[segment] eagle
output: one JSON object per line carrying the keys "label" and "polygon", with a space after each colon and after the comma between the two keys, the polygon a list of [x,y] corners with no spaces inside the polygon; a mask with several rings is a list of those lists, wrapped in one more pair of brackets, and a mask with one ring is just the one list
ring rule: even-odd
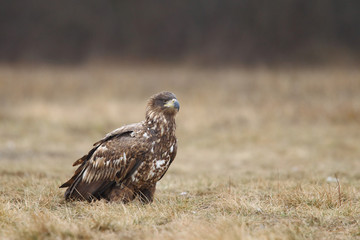
{"label": "eagle", "polygon": [[180,107],[179,103],[175,95],[170,92],[161,92],[152,96],[148,101],[146,108],[145,120],[138,123],[123,126],[109,133],[99,141],[94,144],[92,149],[84,156],[74,162],[73,166],[79,166],[75,171],[74,175],[66,182],[59,187],[66,188],[65,195],[65,200],[85,200],[90,201],[104,199],[110,201],[116,201],[126,203],[138,197],[142,203],[152,203],[157,182],[162,178],[175,158],[177,151],[177,139],[175,135],[176,126],[175,117]]}

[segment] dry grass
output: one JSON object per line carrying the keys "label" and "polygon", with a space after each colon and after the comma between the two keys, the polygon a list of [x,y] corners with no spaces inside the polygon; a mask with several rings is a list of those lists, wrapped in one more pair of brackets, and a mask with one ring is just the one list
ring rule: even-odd
{"label": "dry grass", "polygon": [[[360,71],[355,69],[203,69],[179,66],[123,67],[88,66],[78,67],[2,66],[0,70],[0,239],[353,239],[360,238],[360,126]],[[155,203],[145,206],[136,201],[127,205],[99,201],[91,204],[79,202],[67,203],[63,201],[63,190],[57,187],[72,174],[71,163],[87,151],[92,144],[107,132],[126,123],[137,122],[143,118],[146,99],[154,93],[165,89],[176,92],[182,106],[177,121],[178,125],[179,149],[177,158],[165,178],[159,183]],[[335,173],[341,186],[336,182]]]}

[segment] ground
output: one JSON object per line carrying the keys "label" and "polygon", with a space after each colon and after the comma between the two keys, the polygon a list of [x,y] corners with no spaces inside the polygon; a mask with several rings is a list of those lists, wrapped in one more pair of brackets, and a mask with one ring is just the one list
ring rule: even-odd
{"label": "ground", "polygon": [[[164,66],[90,65],[76,67],[42,66],[0,66],[0,239],[9,239],[356,239],[360,237],[360,68],[341,67],[323,68],[213,68],[182,66]],[[167,174],[159,183],[153,205],[142,205],[138,200],[126,205],[101,201],[92,203],[76,202],[65,202],[60,184],[72,176],[74,169],[71,164],[89,150],[91,145],[110,131],[125,124],[141,121],[144,117],[146,101],[151,94],[168,89],[176,94],[181,105],[177,119],[179,144],[178,155]]]}

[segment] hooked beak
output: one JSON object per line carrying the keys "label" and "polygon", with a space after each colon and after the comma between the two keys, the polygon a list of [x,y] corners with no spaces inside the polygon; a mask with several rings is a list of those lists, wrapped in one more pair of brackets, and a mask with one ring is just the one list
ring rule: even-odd
{"label": "hooked beak", "polygon": [[175,99],[170,100],[164,104],[165,107],[172,108],[177,109],[175,110],[179,111],[180,105],[177,99],[173,98]]}

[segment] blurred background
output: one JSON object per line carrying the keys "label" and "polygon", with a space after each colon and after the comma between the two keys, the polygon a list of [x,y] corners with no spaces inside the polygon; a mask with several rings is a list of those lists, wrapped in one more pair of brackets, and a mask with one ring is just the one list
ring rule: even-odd
{"label": "blurred background", "polygon": [[[320,0],[307,1],[301,0],[239,0],[123,1],[14,0],[1,2],[0,13],[0,158],[9,162],[10,166],[28,171],[31,166],[23,167],[27,163],[43,161],[44,172],[54,175],[59,183],[72,171],[71,162],[84,154],[92,144],[106,133],[122,125],[143,120],[147,98],[163,90],[174,91],[182,105],[178,116],[179,156],[169,175],[182,177],[189,175],[208,174],[211,178],[215,176],[260,177],[283,173],[286,179],[296,176],[320,176],[323,180],[339,171],[354,180],[358,178],[360,135],[360,76],[359,71],[360,41],[360,1]],[[66,164],[52,164],[59,161]]]}
{"label": "blurred background", "polygon": [[356,0],[315,0],[311,1],[295,0],[276,0],[272,1],[260,0],[253,1],[247,0],[222,0],[139,1],[57,1],[35,0],[23,1],[16,0],[12,1],[2,1],[0,12],[0,61],[7,63],[29,62],[77,64],[93,60],[190,62],[191,63],[223,65],[230,64],[279,64],[292,63],[308,65],[358,61],[360,52],[360,2]]}

